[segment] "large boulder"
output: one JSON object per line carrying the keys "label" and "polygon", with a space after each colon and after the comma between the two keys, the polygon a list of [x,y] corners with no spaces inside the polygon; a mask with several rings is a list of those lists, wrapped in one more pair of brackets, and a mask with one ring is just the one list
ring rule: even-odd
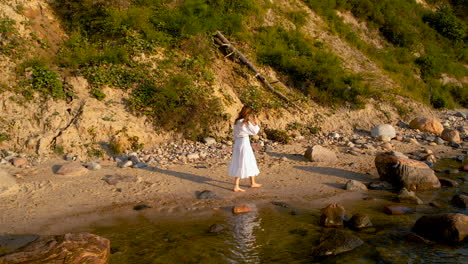
{"label": "large boulder", "polygon": [[429,215],[423,216],[417,220],[413,228],[415,232],[429,239],[449,243],[458,243],[464,241],[468,234],[468,216],[463,214],[455,213],[447,213],[445,214]]}
{"label": "large boulder", "polygon": [[0,169],[0,194],[14,187],[17,187],[16,179],[4,170]]}
{"label": "large boulder", "polygon": [[307,160],[314,162],[325,162],[332,163],[337,161],[337,156],[336,156],[335,152],[332,151],[319,145],[316,145],[312,147],[309,147],[306,151],[304,155]]}
{"label": "large boulder", "polygon": [[450,129],[446,128],[447,129],[444,129],[441,135],[441,137],[442,139],[447,141],[450,142],[460,143],[461,142],[460,135],[459,131],[454,129]]}
{"label": "large boulder", "polygon": [[110,240],[91,234],[85,233],[79,234],[69,234],[54,236],[52,235],[42,236],[14,252],[0,257],[0,264],[40,263],[55,264],[61,264],[65,263],[76,264],[80,263],[95,264],[104,264],[108,262],[110,251]]}
{"label": "large boulder", "polygon": [[364,242],[358,237],[346,231],[335,229],[331,229],[326,232],[321,238],[320,243],[317,247],[313,249],[312,256],[324,256],[335,255],[353,250],[357,247],[361,246]]}
{"label": "large boulder", "polygon": [[371,136],[375,138],[379,138],[379,137],[383,136],[387,137],[391,139],[395,137],[396,136],[396,132],[394,127],[388,124],[382,124],[375,126],[371,131]]}
{"label": "large boulder", "polygon": [[443,125],[438,121],[436,119],[420,117],[413,119],[410,123],[410,128],[414,129],[418,129],[421,131],[425,132],[429,132],[437,135],[441,135],[444,129]]}
{"label": "large boulder", "polygon": [[320,224],[326,227],[342,227],[344,224],[344,220],[346,220],[346,213],[344,207],[338,204],[334,203],[333,203],[331,204],[330,204],[326,207],[321,209],[321,211]]}
{"label": "large boulder", "polygon": [[380,178],[380,180],[389,182],[399,189],[404,188],[414,191],[437,189],[441,187],[440,183],[434,172],[426,163],[410,159],[399,153],[393,152],[385,152],[377,155],[375,159],[375,165],[378,171]]}

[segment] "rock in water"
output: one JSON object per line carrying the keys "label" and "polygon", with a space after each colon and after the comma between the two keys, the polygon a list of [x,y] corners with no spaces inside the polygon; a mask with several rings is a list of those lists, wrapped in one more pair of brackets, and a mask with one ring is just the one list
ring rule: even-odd
{"label": "rock in water", "polygon": [[375,182],[370,182],[368,185],[368,189],[375,190],[393,190],[396,188],[393,185],[385,181],[377,181]]}
{"label": "rock in water", "polygon": [[326,256],[335,255],[353,250],[357,247],[361,246],[364,242],[358,237],[347,232],[342,230],[333,229],[328,231],[324,234],[320,240],[320,244],[314,249],[312,255],[315,256]]}
{"label": "rock in water", "polygon": [[413,191],[409,191],[405,188],[403,188],[400,192],[397,198],[400,203],[421,204],[423,204],[423,201],[418,197],[416,195]]}
{"label": "rock in water", "polygon": [[466,195],[460,194],[455,194],[451,200],[451,203],[455,206],[461,208],[467,208],[468,200],[468,196]]}
{"label": "rock in water", "polygon": [[16,179],[4,170],[0,169],[0,194],[10,189],[10,188],[17,187]]}
{"label": "rock in water", "polygon": [[437,135],[441,135],[444,129],[443,125],[438,121],[434,119],[428,118],[419,117],[414,119],[410,122],[410,128],[414,129],[418,129],[423,132],[429,132]]}
{"label": "rock in water", "polygon": [[80,164],[76,162],[71,162],[63,165],[56,171],[56,174],[67,176],[81,176],[85,174],[89,171],[88,169],[84,167]]}
{"label": "rock in water", "polygon": [[372,226],[372,224],[368,216],[361,214],[358,213],[358,214],[353,215],[347,224],[352,229],[357,229],[357,230]]}
{"label": "rock in water", "polygon": [[446,187],[457,187],[459,185],[456,181],[449,178],[441,177],[439,177],[439,180],[441,184],[441,186]]}
{"label": "rock in water", "polygon": [[319,145],[314,146],[307,149],[304,155],[304,157],[310,161],[315,162],[325,162],[332,163],[337,161],[337,157],[335,153],[332,151]]}
{"label": "rock in water", "polygon": [[447,129],[444,129],[441,135],[441,137],[442,139],[447,141],[450,142],[460,143],[461,141],[459,131],[454,129],[450,129],[446,128]]}
{"label": "rock in water", "polygon": [[410,213],[414,212],[413,209],[410,208],[397,205],[392,205],[384,207],[384,211],[386,214],[393,215],[401,215]]}
{"label": "rock in water", "polygon": [[244,206],[237,206],[233,207],[232,212],[235,214],[246,213],[251,211],[251,208],[248,206],[246,205],[242,205]]}
{"label": "rock in water", "polygon": [[343,225],[343,221],[346,220],[345,210],[344,207],[338,204],[334,203],[332,203],[326,207],[321,209],[322,214],[320,218],[320,224],[326,227],[342,227]]}
{"label": "rock in water", "polygon": [[440,241],[448,243],[458,243],[463,241],[467,237],[468,233],[468,216],[463,214],[455,213],[448,213],[444,214],[430,215],[423,216],[417,220],[413,228],[415,232],[429,239]]}
{"label": "rock in water", "polygon": [[423,162],[410,159],[393,152],[388,152],[377,155],[375,159],[375,165],[378,171],[381,180],[389,182],[396,187],[400,189],[405,188],[409,190],[419,191],[426,190],[437,189],[441,187],[441,185],[433,170],[429,166]]}
{"label": "rock in water", "polygon": [[41,237],[21,248],[17,251],[0,257],[0,264],[46,263],[50,264],[77,263],[96,264],[103,264],[108,263],[110,252],[110,240],[92,234],[82,233],[80,234],[68,234],[55,236],[49,235]]}
{"label": "rock in water", "polygon": [[358,181],[354,180],[351,180],[346,183],[345,189],[351,191],[367,191],[367,186],[362,183]]}
{"label": "rock in water", "polygon": [[218,234],[224,230],[224,226],[220,224],[215,224],[211,225],[208,232],[211,233]]}
{"label": "rock in water", "polygon": [[375,126],[371,131],[371,136],[375,138],[379,138],[381,136],[385,136],[390,138],[391,139],[395,137],[396,136],[396,132],[394,127],[388,124],[382,124]]}

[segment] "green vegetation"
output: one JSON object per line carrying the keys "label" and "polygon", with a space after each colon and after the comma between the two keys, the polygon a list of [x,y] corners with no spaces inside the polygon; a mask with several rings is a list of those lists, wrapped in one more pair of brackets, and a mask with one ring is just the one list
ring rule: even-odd
{"label": "green vegetation", "polygon": [[24,63],[21,67],[23,71],[26,76],[24,81],[20,83],[20,87],[25,98],[29,100],[33,98],[35,93],[40,93],[44,97],[50,97],[53,99],[63,99],[67,96],[73,95],[72,91],[66,91],[64,85],[60,79],[59,74],[54,71],[47,66],[41,61],[33,61]]}
{"label": "green vegetation", "polygon": [[290,139],[290,137],[285,130],[277,129],[264,129],[265,133],[268,139],[273,141],[278,142],[282,144],[286,144],[289,143]]}
{"label": "green vegetation", "polygon": [[429,24],[433,28],[442,35],[454,41],[463,41],[466,37],[466,31],[465,24],[456,17],[451,9],[445,6],[436,12],[427,14],[422,19]]}
{"label": "green vegetation", "polygon": [[308,136],[315,134],[318,134],[321,130],[321,128],[317,126],[315,126],[311,124],[305,124],[297,122],[291,122],[293,123],[289,123],[286,128],[289,131],[298,131],[301,135]]}
{"label": "green vegetation", "polygon": [[0,54],[4,54],[9,56],[18,57],[24,52],[23,41],[15,27],[15,21],[4,17],[0,17]]}
{"label": "green vegetation", "polygon": [[10,139],[9,135],[8,134],[4,132],[0,132],[0,143],[4,141],[6,141]]}

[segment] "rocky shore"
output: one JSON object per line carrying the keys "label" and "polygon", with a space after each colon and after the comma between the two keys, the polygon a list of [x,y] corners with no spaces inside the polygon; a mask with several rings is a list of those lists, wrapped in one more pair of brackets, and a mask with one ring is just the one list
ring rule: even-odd
{"label": "rocky shore", "polygon": [[[163,143],[152,149],[89,160],[71,153],[59,158],[31,157],[3,149],[0,155],[0,234],[25,234],[54,235],[67,232],[73,226],[80,226],[113,214],[126,215],[137,215],[141,210],[168,213],[194,212],[224,206],[242,205],[248,202],[280,200],[305,202],[316,208],[324,208],[328,205],[344,201],[369,197],[369,190],[393,190],[397,192],[400,205],[384,209],[391,214],[406,213],[405,204],[429,204],[434,202],[418,195],[419,191],[455,185],[466,182],[466,178],[439,179],[434,175],[433,166],[439,159],[448,158],[456,160],[461,165],[459,169],[447,168],[447,175],[452,175],[467,169],[465,160],[468,153],[467,118],[463,112],[448,112],[441,117],[442,121],[421,118],[408,123],[382,124],[369,131],[358,130],[348,133],[338,131],[304,137],[296,131],[288,131],[293,141],[284,145],[267,139],[264,134],[251,140],[261,172],[258,179],[264,186],[259,189],[250,189],[241,194],[232,192],[232,179],[226,175],[233,143],[229,141],[216,142],[214,138],[206,138],[201,142],[184,141]],[[458,207],[466,206],[466,193],[453,198]],[[347,235],[340,232],[326,235],[333,239]],[[398,174],[402,177],[398,179],[386,178],[386,171],[393,176]],[[317,255],[324,254],[323,244],[317,248]],[[359,245],[359,241],[349,237],[352,244]],[[387,169],[396,167],[401,168],[395,172]],[[359,215],[353,221],[362,222]],[[466,218],[462,226],[466,229]]]}

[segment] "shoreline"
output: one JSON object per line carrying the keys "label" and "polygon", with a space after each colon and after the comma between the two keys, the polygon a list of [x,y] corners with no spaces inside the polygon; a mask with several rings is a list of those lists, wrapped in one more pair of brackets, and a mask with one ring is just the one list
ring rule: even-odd
{"label": "shoreline", "polygon": [[[278,145],[270,152],[257,151],[256,155],[261,173],[258,177],[258,182],[263,184],[262,188],[249,189],[244,193],[236,193],[232,192],[233,179],[227,175],[227,163],[225,159],[166,165],[158,167],[134,168],[118,168],[115,162],[101,161],[102,169],[88,172],[80,176],[64,176],[55,174],[53,168],[68,162],[61,160],[49,160],[26,169],[21,169],[8,165],[0,167],[16,177],[19,189],[0,195],[0,223],[0,233],[15,234],[35,233],[40,234],[56,234],[60,231],[69,231],[72,226],[86,226],[86,222],[98,221],[106,217],[143,214],[153,211],[163,215],[188,215],[195,212],[228,206],[276,201],[302,201],[316,208],[321,208],[332,202],[340,202],[360,199],[369,194],[358,192],[351,192],[344,189],[345,183],[350,180],[357,180],[364,183],[378,180],[378,174],[374,165],[374,155],[362,154],[357,156],[346,152],[346,146],[327,146],[338,155],[338,162],[331,164],[307,161],[303,156],[305,148],[312,144],[305,140],[286,145]],[[463,149],[456,149],[444,145],[428,146],[399,141],[392,142],[396,152],[409,153],[417,151],[424,147],[430,148],[438,158],[453,158],[462,153]],[[213,192],[219,199],[197,200],[197,193],[206,190]],[[125,176],[123,181],[110,185],[103,180],[110,175]],[[133,205],[146,204],[153,208],[134,212]],[[246,187],[247,180],[241,182],[241,187]],[[208,165],[199,166],[204,163]]]}

